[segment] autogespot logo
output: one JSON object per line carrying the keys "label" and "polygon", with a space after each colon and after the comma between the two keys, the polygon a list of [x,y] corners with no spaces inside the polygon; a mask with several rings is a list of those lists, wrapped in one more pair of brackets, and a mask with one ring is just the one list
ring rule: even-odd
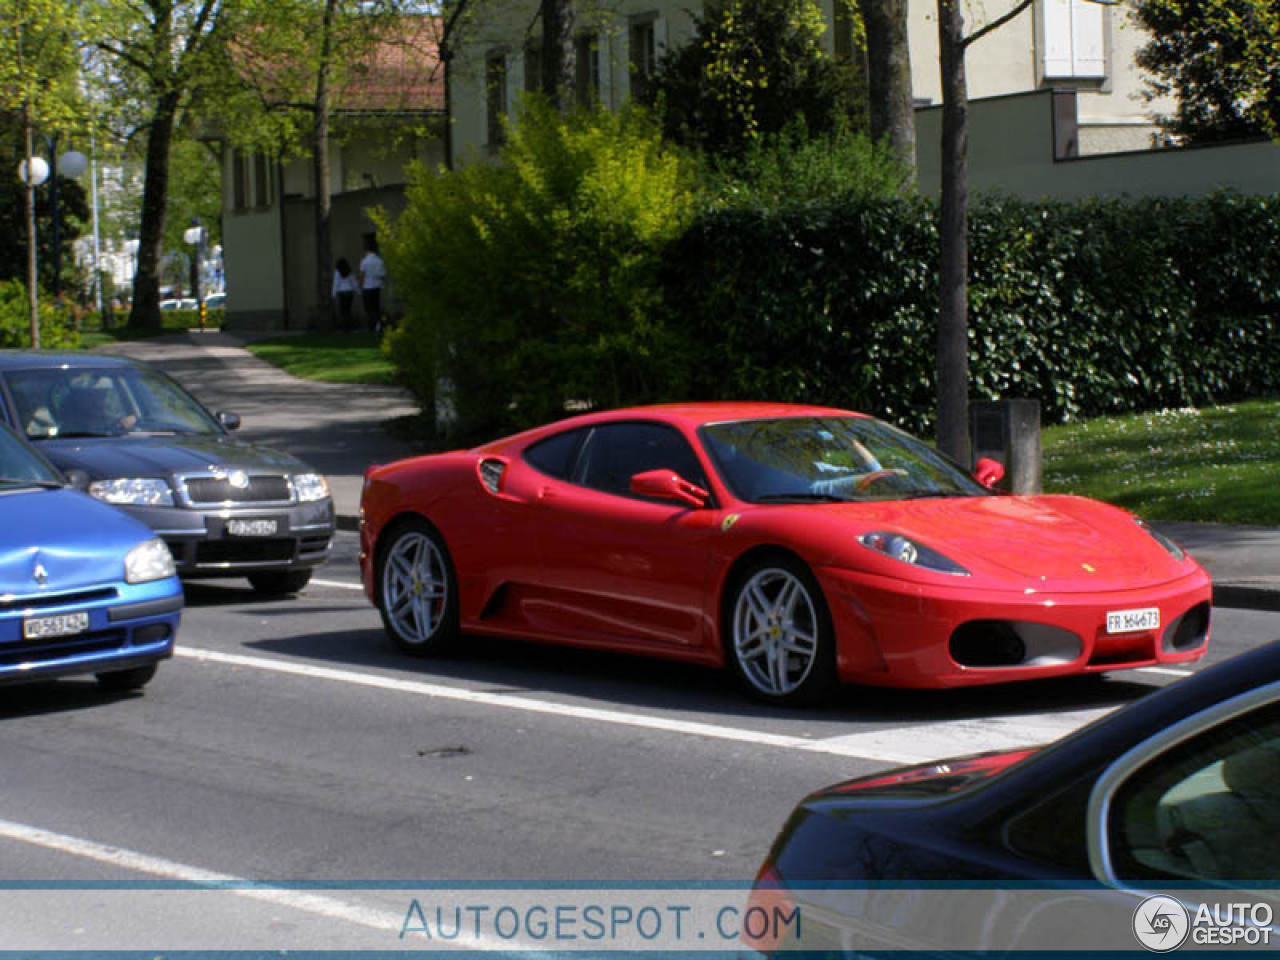
{"label": "autogespot logo", "polygon": [[1148,950],[1161,953],[1174,950],[1184,943],[1189,933],[1191,922],[1189,914],[1183,904],[1169,896],[1158,895],[1149,897],[1140,904],[1133,917],[1133,932],[1140,943]]}

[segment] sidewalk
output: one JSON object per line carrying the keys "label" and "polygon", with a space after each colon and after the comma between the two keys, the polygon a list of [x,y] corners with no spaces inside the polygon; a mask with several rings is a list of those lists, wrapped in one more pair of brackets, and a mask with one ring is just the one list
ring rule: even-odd
{"label": "sidewalk", "polygon": [[[293,453],[328,476],[342,529],[356,530],[363,473],[367,466],[413,455],[417,451],[387,435],[382,426],[388,420],[418,412],[406,392],[396,387],[318,383],[294,378],[242,349],[245,340],[227,332],[176,334],[152,340],[123,342],[101,347],[103,351],[154,363],[183,384],[211,409],[238,412],[244,421],[239,436]],[[1160,524],[1160,529],[1190,551],[1213,576],[1216,603],[1221,606],[1280,611],[1280,529],[1192,523]]]}

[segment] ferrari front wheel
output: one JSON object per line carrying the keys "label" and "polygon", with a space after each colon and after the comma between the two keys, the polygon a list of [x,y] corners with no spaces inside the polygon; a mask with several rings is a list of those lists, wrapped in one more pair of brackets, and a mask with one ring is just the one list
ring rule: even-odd
{"label": "ferrari front wheel", "polygon": [[818,585],[804,565],[788,557],[773,557],[750,566],[738,580],[729,605],[728,655],[736,674],[752,694],[772,702],[794,704],[814,702],[830,692],[835,682],[834,639],[829,613]]}
{"label": "ferrari front wheel", "polygon": [[454,640],[458,632],[455,576],[444,541],[436,530],[423,519],[405,521],[391,532],[379,553],[378,574],[378,605],[386,631],[401,650],[414,655],[423,655],[438,652]]}

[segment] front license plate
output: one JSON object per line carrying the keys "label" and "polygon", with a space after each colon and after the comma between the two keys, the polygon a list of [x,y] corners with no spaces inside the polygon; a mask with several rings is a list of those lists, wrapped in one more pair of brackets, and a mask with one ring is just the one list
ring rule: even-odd
{"label": "front license plate", "polygon": [[246,520],[242,519],[228,519],[226,527],[227,534],[234,536],[271,536],[277,533],[277,521],[273,519]]}
{"label": "front license plate", "polygon": [[30,618],[25,619],[23,625],[25,639],[40,639],[73,635],[85,632],[89,629],[89,614],[85,611],[72,613]]}
{"label": "front license plate", "polygon": [[1145,608],[1132,610],[1107,612],[1107,634],[1119,634],[1154,630],[1160,628],[1160,608]]}

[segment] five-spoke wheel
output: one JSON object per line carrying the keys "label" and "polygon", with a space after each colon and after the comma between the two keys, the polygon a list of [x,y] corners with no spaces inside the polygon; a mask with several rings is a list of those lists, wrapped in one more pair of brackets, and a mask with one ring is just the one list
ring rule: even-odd
{"label": "five-spoke wheel", "polygon": [[779,702],[808,702],[828,692],[834,680],[834,653],[829,614],[818,586],[804,565],[788,557],[775,557],[754,564],[738,579],[728,610],[729,621],[728,654],[738,675],[755,695]]}
{"label": "five-spoke wheel", "polygon": [[387,539],[381,551],[378,566],[378,600],[385,628],[399,648],[414,655],[436,652],[452,640],[457,633],[456,591],[454,574],[444,542],[436,530],[424,521],[412,520],[400,525]]}

